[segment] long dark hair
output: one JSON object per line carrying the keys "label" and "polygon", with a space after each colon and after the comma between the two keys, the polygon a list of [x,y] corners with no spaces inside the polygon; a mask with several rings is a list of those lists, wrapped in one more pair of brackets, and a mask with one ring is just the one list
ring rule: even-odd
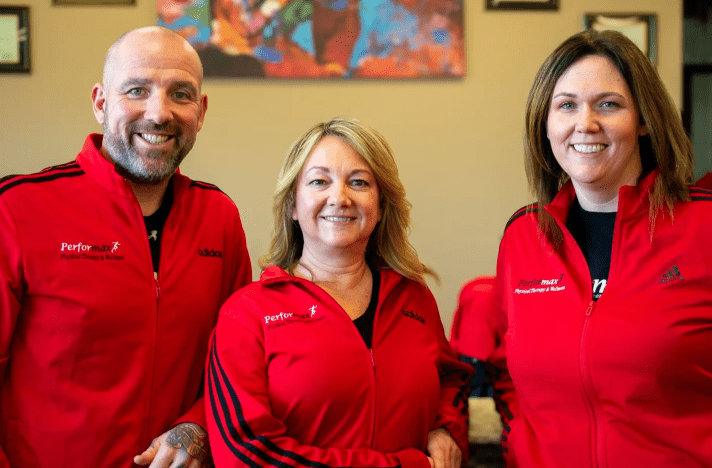
{"label": "long dark hair", "polygon": [[[665,207],[672,217],[675,202],[689,199],[687,184],[691,182],[694,169],[694,149],[684,130],[679,113],[652,63],[632,41],[619,32],[588,30],[569,37],[547,58],[539,70],[529,94],[526,110],[524,143],[526,172],[530,188],[536,197],[540,208],[550,203],[569,177],[556,161],[547,134],[547,120],[554,88],[559,79],[571,65],[585,57],[595,55],[606,57],[614,64],[625,80],[640,115],[640,123],[646,126],[647,134],[639,138],[640,155],[643,170],[641,178],[657,168],[661,171],[650,194],[650,228],[652,233],[656,217]],[[554,221],[540,209],[539,223],[542,233],[558,244],[560,233]]]}

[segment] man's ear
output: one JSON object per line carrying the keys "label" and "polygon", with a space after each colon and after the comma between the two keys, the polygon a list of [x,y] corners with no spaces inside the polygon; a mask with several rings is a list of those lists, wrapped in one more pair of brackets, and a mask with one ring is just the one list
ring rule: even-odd
{"label": "man's ear", "polygon": [[95,117],[99,124],[104,124],[105,114],[105,109],[106,101],[104,88],[102,84],[96,83],[93,88],[91,96],[92,102],[92,106]]}
{"label": "man's ear", "polygon": [[202,94],[200,97],[200,114],[198,122],[198,130],[199,132],[202,128],[202,127],[207,110],[208,106],[208,99],[206,94]]}

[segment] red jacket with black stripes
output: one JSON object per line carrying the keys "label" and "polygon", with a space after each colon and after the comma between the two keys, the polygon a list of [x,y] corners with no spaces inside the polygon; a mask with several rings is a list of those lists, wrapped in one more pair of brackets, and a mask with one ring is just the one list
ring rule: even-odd
{"label": "red jacket with black stripes", "polygon": [[425,454],[428,431],[445,426],[466,457],[468,446],[467,409],[467,385],[471,368],[459,361],[446,340],[435,300],[427,288],[390,270],[383,270],[373,333],[372,349],[368,349],[352,321],[332,297],[312,282],[292,276],[274,266],[266,269],[261,279],[232,296],[221,309],[210,352],[206,385],[208,428],[216,467],[311,467],[380,467],[431,468]]}
{"label": "red jacket with black stripes", "polygon": [[703,188],[712,189],[712,172],[709,172],[706,174],[696,182],[696,185]]}
{"label": "red jacket with black stripes", "polygon": [[558,248],[540,238],[537,225],[539,213],[536,206],[519,210],[508,223],[499,251],[496,289],[504,313],[506,334],[500,348],[495,396],[509,428],[504,435],[510,466],[558,468],[627,468],[631,467],[708,468],[712,466],[712,247],[712,191],[691,187],[691,201],[676,203],[673,219],[667,212],[658,214],[651,236],[649,216],[649,193],[658,174],[654,171],[635,187],[625,186],[620,189],[609,276],[602,296],[595,303],[592,299],[592,282],[584,256],[565,224],[575,193],[569,181],[546,208],[563,232],[563,241]]}
{"label": "red jacket with black stripes", "polygon": [[231,293],[251,280],[250,263],[239,215],[234,203],[214,186],[193,181],[177,173],[173,178],[174,200],[162,233],[160,268],[155,279],[142,212],[128,184],[99,153],[102,135],[91,135],[75,161],[30,175],[5,178],[0,184],[0,468],[130,467],[134,456],[147,448],[152,440],[179,422],[190,421],[205,425],[202,381],[209,337],[217,319],[218,309]]}

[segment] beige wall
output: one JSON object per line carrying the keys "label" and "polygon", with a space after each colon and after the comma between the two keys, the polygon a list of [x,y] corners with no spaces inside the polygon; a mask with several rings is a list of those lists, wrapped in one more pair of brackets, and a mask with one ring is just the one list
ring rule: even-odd
{"label": "beige wall", "polygon": [[[354,116],[381,131],[392,144],[413,209],[412,241],[423,260],[441,275],[442,285],[432,285],[446,328],[450,325],[460,286],[472,276],[493,273],[498,245],[504,224],[513,211],[531,200],[523,171],[521,141],[524,103],[534,75],[542,61],[564,38],[580,30],[583,12],[620,11],[654,12],[659,16],[659,72],[678,104],[681,92],[682,0],[627,0],[622,10],[619,0],[561,0],[559,12],[528,12],[484,11],[485,0],[466,0],[467,77],[461,80],[441,81],[341,82],[208,80],[203,86],[209,97],[209,112],[195,148],[181,168],[190,177],[215,183],[231,196],[240,208],[256,275],[256,261],[268,245],[271,222],[271,196],[280,163],[290,143],[314,123],[336,116]],[[31,0],[32,75],[0,75],[0,175],[33,171],[74,158],[88,132],[101,132],[90,109],[90,89],[100,77],[104,53],[110,44],[126,30],[155,23],[154,1],[138,0],[134,7],[53,7],[50,0]]]}

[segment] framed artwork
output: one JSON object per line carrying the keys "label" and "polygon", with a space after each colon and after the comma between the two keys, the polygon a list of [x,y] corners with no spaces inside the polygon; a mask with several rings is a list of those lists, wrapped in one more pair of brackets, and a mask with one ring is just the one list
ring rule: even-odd
{"label": "framed artwork", "polygon": [[456,78],[465,76],[465,55],[463,21],[463,7],[465,0],[433,0],[426,2],[418,0],[156,0],[158,24],[181,33],[195,48],[201,57],[206,77],[226,77],[316,79],[375,79]]}
{"label": "framed artwork", "polygon": [[135,0],[52,0],[54,5],[119,5],[135,5]]}
{"label": "framed artwork", "polygon": [[29,73],[31,69],[30,66],[30,39],[29,16],[29,7],[18,7],[0,6],[0,72],[5,73]]}
{"label": "framed artwork", "polygon": [[649,58],[654,65],[657,65],[657,14],[629,13],[588,13],[584,15],[584,29],[609,30],[615,30],[621,32],[633,41]]}
{"label": "framed artwork", "polygon": [[486,9],[489,10],[558,10],[558,0],[518,0],[514,1],[504,0],[486,0]]}

